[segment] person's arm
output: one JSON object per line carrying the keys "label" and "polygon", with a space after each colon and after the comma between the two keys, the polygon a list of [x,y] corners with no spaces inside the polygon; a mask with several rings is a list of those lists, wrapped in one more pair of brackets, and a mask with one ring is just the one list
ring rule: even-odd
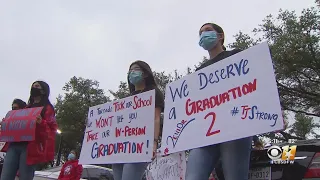
{"label": "person's arm", "polygon": [[46,109],[46,110],[42,118],[41,122],[36,124],[36,136],[42,140],[40,141],[45,141],[47,139],[49,131],[50,131],[49,129],[48,122],[51,121],[51,118],[54,117],[54,111],[52,107],[48,106]]}
{"label": "person's arm", "polygon": [[157,88],[155,88],[155,114],[154,131],[154,135],[153,152],[153,159],[156,155],[156,153],[158,146],[158,140],[160,135],[161,125],[161,112],[163,112],[164,108],[164,100],[162,92]]}
{"label": "person's arm", "polygon": [[161,108],[156,108],[155,111],[155,122],[154,126],[155,124],[154,129],[155,127],[154,132],[154,143],[157,143],[158,141],[158,140],[160,133],[161,117]]}
{"label": "person's arm", "polygon": [[76,172],[76,177],[75,175],[76,179],[74,180],[80,180],[81,176],[82,176],[83,168],[81,164],[80,163],[77,167]]}

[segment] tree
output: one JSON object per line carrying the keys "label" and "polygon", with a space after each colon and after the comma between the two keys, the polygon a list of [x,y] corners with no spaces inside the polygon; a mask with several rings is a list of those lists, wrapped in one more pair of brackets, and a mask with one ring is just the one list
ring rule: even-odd
{"label": "tree", "polygon": [[117,99],[121,99],[129,96],[130,95],[129,88],[127,82],[120,81],[120,85],[118,86],[118,90],[114,92],[115,91],[109,90],[109,91],[113,96],[115,100]]}
{"label": "tree", "polygon": [[243,32],[239,31],[241,32],[237,33],[234,37],[235,37],[235,42],[232,43],[228,45],[228,47],[233,49],[235,48],[239,49],[244,50],[250,47],[258,44],[261,40],[262,39],[258,39],[256,40],[252,38],[248,35],[243,33]]}
{"label": "tree", "polygon": [[193,72],[198,68],[204,63],[208,61],[209,59],[205,56],[204,55],[202,61],[201,61],[196,65],[194,65],[194,71],[191,71],[191,68],[188,68],[188,75],[190,71],[191,74]]}
{"label": "tree", "polygon": [[252,31],[255,33],[255,39],[241,32],[235,36],[236,42],[229,45],[232,48],[236,48],[245,49],[263,40],[267,40],[270,46],[272,58],[273,58],[275,71],[281,102],[282,108],[297,113],[302,113],[309,115],[320,117],[320,78],[319,80],[320,72],[320,19],[319,8],[313,7],[315,8],[304,9],[299,17],[294,12],[280,10],[279,14],[276,18],[271,15],[267,16],[262,25]]}
{"label": "tree", "polygon": [[[105,95],[103,90],[99,88],[99,82],[94,80],[86,79],[79,77],[72,77],[69,82],[67,82],[63,88],[65,92],[64,96],[60,95],[58,96],[56,105],[55,105],[57,121],[59,125],[59,128],[62,132],[63,139],[65,143],[63,143],[63,155],[67,155],[71,149],[75,149],[80,150],[82,143],[86,126],[87,118],[87,113],[90,107],[110,101],[109,97]],[[59,138],[56,139],[59,141]]]}
{"label": "tree", "polygon": [[[283,131],[277,132],[272,132],[260,135],[257,136],[260,137],[264,137],[268,138],[272,140],[274,139],[278,140],[282,142],[284,141],[286,142],[290,140],[288,139],[296,139],[296,137],[290,135],[285,132],[284,131],[288,128],[289,124],[287,113],[283,112],[283,116],[284,126]],[[281,120],[280,118],[279,120]],[[261,138],[260,139],[261,141]]]}
{"label": "tree", "polygon": [[305,116],[304,114],[300,113],[296,113],[295,117],[295,121],[289,131],[291,134],[295,134],[295,135],[304,139],[307,139],[308,134],[309,135],[314,135],[317,139],[319,135],[314,131],[315,128],[319,128],[320,126],[318,123],[315,123],[313,118],[311,117]]}

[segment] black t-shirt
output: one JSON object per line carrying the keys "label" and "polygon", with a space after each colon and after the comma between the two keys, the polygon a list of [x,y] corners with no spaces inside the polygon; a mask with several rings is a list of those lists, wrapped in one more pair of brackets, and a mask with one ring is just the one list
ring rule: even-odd
{"label": "black t-shirt", "polygon": [[147,87],[143,90],[142,91],[138,90],[140,91],[135,91],[130,94],[133,95],[134,95],[149,91],[155,89],[155,106],[156,108],[160,108],[162,113],[164,109],[164,98],[162,92],[157,88],[150,86],[148,87]]}
{"label": "black t-shirt", "polygon": [[204,63],[199,67],[195,70],[197,71],[208,66],[213,64],[228,57],[233,55],[239,52],[241,52],[241,50],[237,49],[233,49],[235,50],[228,51],[224,51],[222,52],[212,59],[211,59]]}

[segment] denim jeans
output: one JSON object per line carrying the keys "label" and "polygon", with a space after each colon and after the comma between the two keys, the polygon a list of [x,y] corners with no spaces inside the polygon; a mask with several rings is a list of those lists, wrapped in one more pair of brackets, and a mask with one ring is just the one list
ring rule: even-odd
{"label": "denim jeans", "polygon": [[10,143],[9,147],[5,156],[5,158],[4,163],[1,175],[1,180],[14,180],[16,175],[19,169],[19,179],[22,180],[31,180],[33,179],[35,170],[33,165],[28,165],[26,164],[27,156],[27,147],[28,143],[21,142],[23,143]]}
{"label": "denim jeans", "polygon": [[216,166],[220,158],[224,174],[225,180],[247,180],[248,178],[251,148],[252,141],[252,137],[247,137],[249,138],[245,138],[214,145],[193,149],[190,152],[188,159],[186,173],[186,180],[208,180],[210,174]]}
{"label": "denim jeans", "polygon": [[148,163],[144,162],[140,163],[136,163],[118,164],[113,164],[112,166],[114,178],[114,180],[141,180],[147,167]]}

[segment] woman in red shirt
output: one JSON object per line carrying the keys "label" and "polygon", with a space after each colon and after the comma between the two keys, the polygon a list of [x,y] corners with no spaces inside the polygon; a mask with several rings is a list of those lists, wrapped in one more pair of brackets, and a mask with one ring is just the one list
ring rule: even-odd
{"label": "woman in red shirt", "polygon": [[6,153],[6,155],[1,175],[1,180],[14,180],[18,170],[19,170],[20,179],[25,180],[32,180],[34,176],[35,169],[35,165],[42,163],[47,162],[47,159],[54,159],[48,156],[53,156],[52,147],[47,148],[47,144],[54,144],[54,138],[48,139],[50,138],[51,128],[58,128],[54,117],[55,115],[53,107],[49,99],[50,89],[48,84],[42,81],[37,81],[32,84],[29,101],[27,107],[27,108],[42,107],[44,108],[37,118],[36,122],[35,139],[34,141],[16,142],[11,142],[5,144],[1,151]]}
{"label": "woman in red shirt", "polygon": [[68,161],[62,166],[58,180],[78,180],[80,179],[82,174],[83,168],[81,164],[79,164],[79,162],[77,158],[77,154],[76,151],[72,150],[68,156]]}

